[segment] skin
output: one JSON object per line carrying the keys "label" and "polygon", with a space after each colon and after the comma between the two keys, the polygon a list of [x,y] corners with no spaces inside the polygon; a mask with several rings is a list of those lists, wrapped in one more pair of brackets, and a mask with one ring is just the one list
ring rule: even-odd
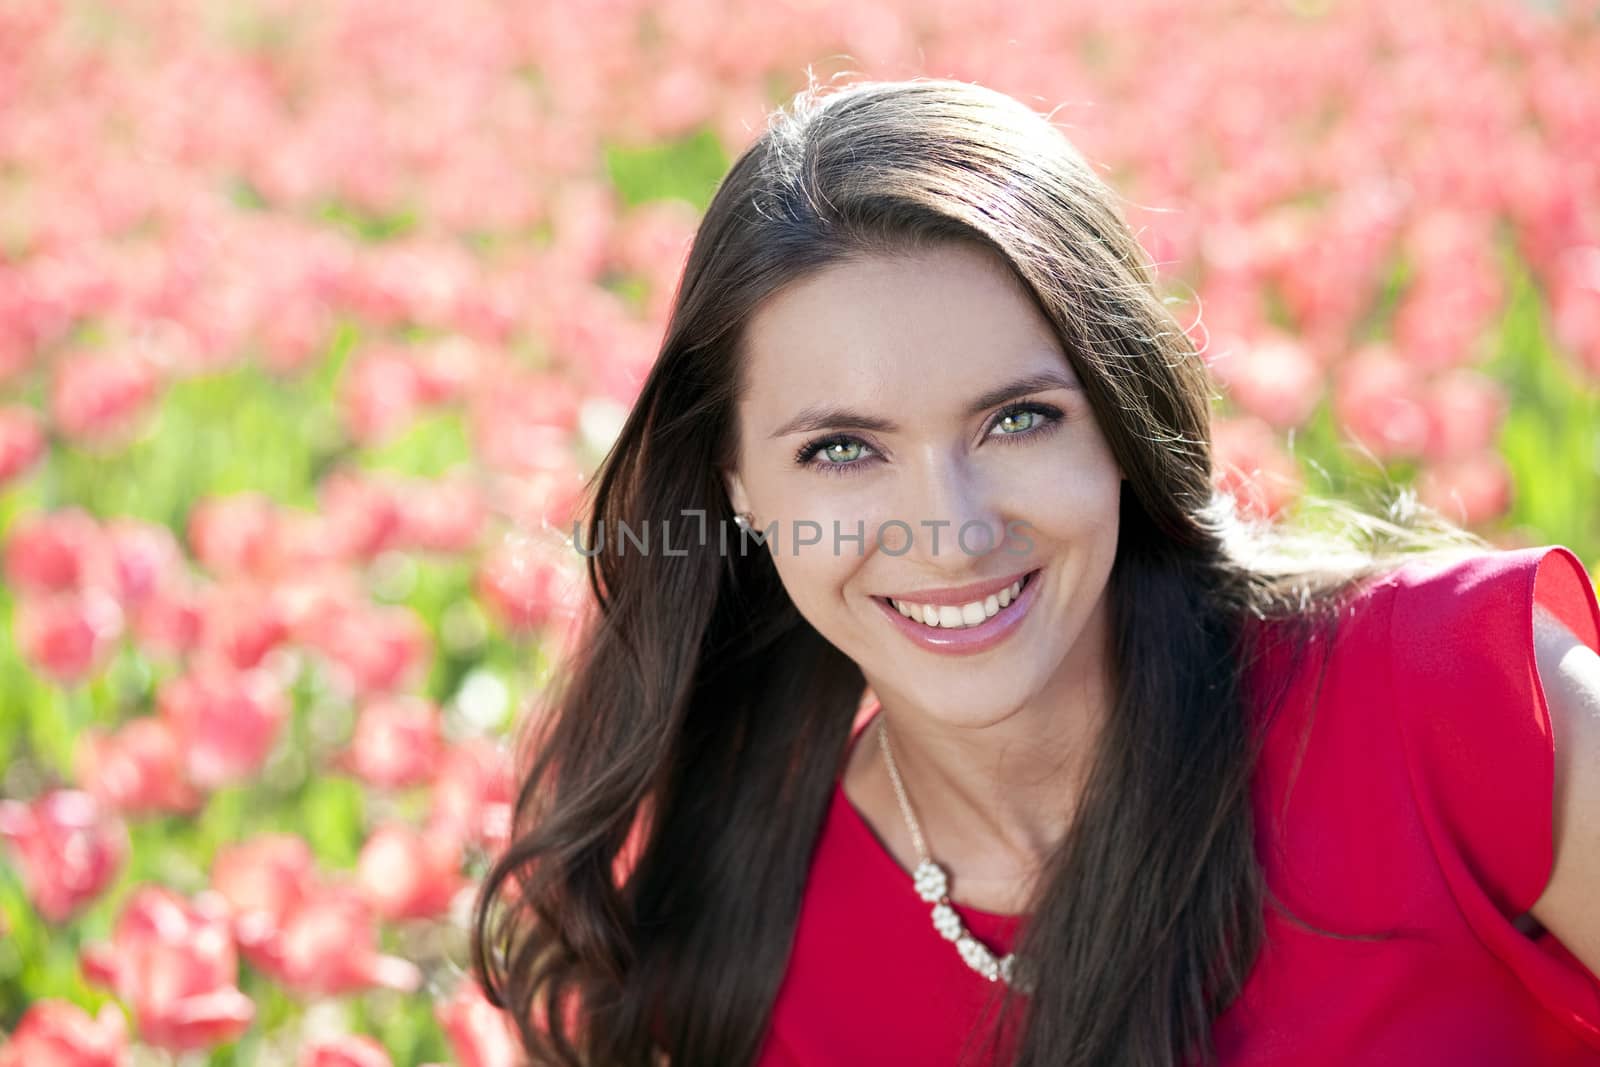
{"label": "skin", "polygon": [[1537,664],[1550,715],[1555,754],[1554,831],[1554,860],[1549,884],[1529,912],[1593,973],[1600,974],[1600,909],[1594,905],[1600,881],[1600,657],[1541,605],[1535,605],[1534,626]]}
{"label": "skin", "polygon": [[[859,666],[881,703],[898,766],[932,854],[951,871],[954,900],[1007,914],[1022,909],[1028,880],[1071,823],[1092,742],[1115,694],[1107,663],[1108,583],[1117,543],[1122,476],[1073,369],[1045,319],[1000,260],[980,248],[946,246],[907,257],[838,264],[788,287],[765,302],[747,326],[747,390],[739,408],[739,462],[723,473],[733,507],[753,514],[758,531],[777,523],[777,540],[766,547],[800,614]],[[967,584],[1042,567],[1038,600],[1008,640],[983,653],[955,656],[922,649],[897,630],[873,597]],[[887,776],[875,728],[855,745],[842,787],[884,844],[909,871],[917,856]],[[887,420],[895,429],[865,429],[849,420],[773,436],[801,412],[815,406],[841,407]],[[974,397],[1024,376],[1049,372],[1065,380],[970,413]],[[820,524],[822,542],[797,549],[790,532],[800,519]],[[835,520],[847,535],[864,522],[865,544],[832,541]],[[817,441],[833,443],[799,464],[796,451]],[[905,521],[914,533],[889,527],[881,547],[875,533],[889,520]],[[924,520],[943,520],[937,543]],[[964,551],[954,535],[967,528]]]}

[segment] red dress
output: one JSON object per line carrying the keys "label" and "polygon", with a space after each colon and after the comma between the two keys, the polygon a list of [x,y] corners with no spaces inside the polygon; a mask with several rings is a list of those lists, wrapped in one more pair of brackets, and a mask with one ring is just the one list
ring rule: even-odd
{"label": "red dress", "polygon": [[[1554,736],[1532,649],[1532,605],[1537,597],[1588,645],[1600,651],[1600,607],[1581,562],[1564,547],[1487,552],[1448,566],[1414,561],[1367,585],[1352,599],[1329,662],[1311,734],[1295,766],[1315,671],[1306,668],[1269,731],[1253,789],[1259,855],[1269,882],[1293,913],[1327,929],[1348,933],[1402,926],[1421,934],[1379,942],[1340,941],[1304,931],[1265,906],[1266,941],[1241,995],[1213,1025],[1215,1044],[1223,1067],[1600,1065],[1600,981],[1548,933],[1531,939],[1512,924],[1543,892],[1553,860]],[[813,855],[796,938],[757,1067],[845,1067],[893,1064],[953,1067],[992,989],[932,927],[928,904],[838,785]],[[1009,949],[1021,918],[956,905],[969,930],[999,955]],[[866,707],[855,735],[877,709]]]}

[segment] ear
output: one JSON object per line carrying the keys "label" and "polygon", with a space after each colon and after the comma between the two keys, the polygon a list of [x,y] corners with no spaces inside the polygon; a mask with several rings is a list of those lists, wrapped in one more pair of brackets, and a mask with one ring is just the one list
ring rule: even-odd
{"label": "ear", "polygon": [[729,468],[723,468],[722,473],[727,494],[735,512],[744,512],[752,510],[741,480],[736,470]]}

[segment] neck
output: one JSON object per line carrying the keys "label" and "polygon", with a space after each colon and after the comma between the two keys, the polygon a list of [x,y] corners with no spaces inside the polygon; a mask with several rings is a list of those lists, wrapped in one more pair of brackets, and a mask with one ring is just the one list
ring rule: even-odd
{"label": "neck", "polygon": [[897,769],[930,855],[952,872],[953,900],[1006,915],[1024,912],[1036,876],[1071,827],[1091,764],[1094,747],[1110,706],[1113,687],[1096,676],[1095,683],[1052,689],[1051,694],[978,728],[953,726],[903,705],[881,702],[873,723],[854,746],[844,774],[844,789],[887,847],[908,871],[920,860],[892,785],[882,748],[880,730],[888,729]]}
{"label": "neck", "polygon": [[1104,693],[1088,695],[1068,708],[1052,706],[1047,713],[1024,706],[996,723],[977,729],[953,729],[883,706],[877,714],[870,753],[887,784],[898,821],[905,822],[892,782],[880,732],[887,731],[900,781],[931,855],[953,865],[962,861],[966,879],[1012,880],[1033,875],[1053,853],[1072,825],[1091,764],[1093,747],[1105,717]]}

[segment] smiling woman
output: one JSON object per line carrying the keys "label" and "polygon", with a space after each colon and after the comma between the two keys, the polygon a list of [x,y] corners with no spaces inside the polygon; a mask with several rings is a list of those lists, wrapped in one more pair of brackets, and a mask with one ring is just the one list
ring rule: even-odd
{"label": "smiling woman", "polygon": [[[806,520],[826,531],[865,528],[878,552],[824,539],[804,552],[775,550],[772,562],[796,610],[833,646],[862,668],[868,685],[919,740],[907,739],[907,775],[940,781],[939,795],[965,799],[949,832],[994,841],[989,853],[971,855],[970,869],[990,868],[1060,835],[1062,773],[1078,777],[1089,727],[1102,713],[1108,632],[1107,585],[1117,549],[1123,473],[1050,323],[993,251],[972,243],[947,243],[900,255],[846,260],[797,281],[762,304],[745,328],[737,462],[724,470],[732,506],[788,529]],[[1029,788],[1006,790],[1003,811],[990,811],[994,757],[1005,747],[1028,754],[1012,771]],[[997,594],[1032,575],[1015,604],[1001,612]],[[978,652],[1005,658],[1005,671],[974,669]],[[998,840],[973,817],[1003,820]],[[938,750],[936,766],[916,766]]]}
{"label": "smiling woman", "polygon": [[[1578,560],[1560,546],[1501,552],[1400,498],[1388,517],[1330,504],[1344,529],[1326,534],[1246,522],[1214,484],[1208,369],[1157,296],[1153,270],[1101,180],[1051,122],[1010,97],[962,82],[923,79],[804,93],[732,167],[697,232],[658,361],[592,489],[589,532],[692,515],[736,516],[741,529],[808,531],[764,541],[767,552],[597,552],[587,559],[596,606],[540,714],[530,719],[513,842],[483,885],[473,961],[493,999],[512,1010],[534,1063],[813,1066],[885,1063],[1105,1065],[1600,1062],[1600,1001],[1590,889],[1599,731],[1580,726],[1594,693],[1600,609]],[[1534,607],[1560,618],[1558,630],[1535,658]]]}

